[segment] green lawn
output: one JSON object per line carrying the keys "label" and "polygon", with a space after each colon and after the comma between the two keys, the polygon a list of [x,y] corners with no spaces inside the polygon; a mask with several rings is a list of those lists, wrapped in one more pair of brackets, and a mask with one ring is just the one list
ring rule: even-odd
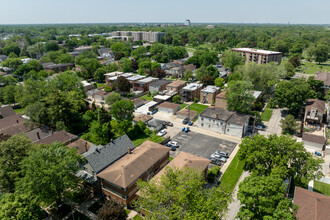
{"label": "green lawn", "polygon": [[204,110],[210,106],[199,104],[194,103],[189,106],[190,110],[198,111],[197,112],[198,114],[202,112]]}
{"label": "green lawn", "polygon": [[95,83],[97,84],[97,88],[98,88],[102,87],[106,85],[106,83]]}
{"label": "green lawn", "polygon": [[328,184],[318,181],[314,181],[314,184],[313,191],[318,192],[325,195],[330,196],[330,184]]}
{"label": "green lawn", "polygon": [[141,216],[137,215],[136,214],[133,218],[133,220],[142,220],[143,218]]}
{"label": "green lawn", "polygon": [[227,187],[230,192],[232,192],[236,185],[243,171],[244,163],[244,161],[240,161],[237,154],[236,154],[231,163],[228,167],[224,174],[222,176],[220,180],[222,185],[225,187]]}
{"label": "green lawn", "polygon": [[262,121],[269,121],[272,115],[272,111],[274,110],[270,109],[267,109],[267,108],[262,112],[261,119],[262,117]]}
{"label": "green lawn", "polygon": [[153,98],[154,97],[145,95],[139,98],[144,99],[148,100],[153,101]]}
{"label": "green lawn", "polygon": [[319,65],[318,63],[313,62],[311,63],[307,61],[304,62],[303,61],[300,67],[296,69],[297,72],[309,74],[314,74],[318,71],[320,70],[326,72],[326,71],[330,71],[330,63],[327,63]]}
{"label": "green lawn", "polygon": [[135,146],[136,147],[137,147],[147,140],[150,136],[148,136],[144,134],[142,135],[141,135],[133,139],[132,140],[132,141]]}
{"label": "green lawn", "polygon": [[188,104],[184,103],[180,105],[180,110],[186,107]]}
{"label": "green lawn", "polygon": [[26,108],[26,107],[22,108],[18,108],[13,110],[18,114],[21,113],[19,114],[23,114],[25,112]]}
{"label": "green lawn", "polygon": [[155,142],[156,143],[161,143],[162,142],[167,138],[159,136],[156,135],[152,137],[148,140]]}

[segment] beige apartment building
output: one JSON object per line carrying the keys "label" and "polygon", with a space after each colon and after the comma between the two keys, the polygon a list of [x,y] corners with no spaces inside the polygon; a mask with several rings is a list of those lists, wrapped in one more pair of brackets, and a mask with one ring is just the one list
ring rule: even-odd
{"label": "beige apartment building", "polygon": [[208,85],[208,86],[201,90],[200,95],[200,102],[202,103],[206,103],[211,104],[215,102],[215,99],[216,95],[220,93],[220,87],[219,87]]}
{"label": "beige apartment building", "polygon": [[177,80],[175,81],[174,82],[167,85],[166,88],[169,92],[176,92],[180,93],[183,87],[184,87],[188,84],[187,83],[186,81]]}
{"label": "beige apartment building", "polygon": [[272,62],[276,62],[279,64],[281,63],[282,55],[282,53],[280,52],[276,52],[272,51],[264,50],[249,48],[233,48],[232,51],[236,52],[240,52],[242,56],[246,58],[246,62],[255,62],[259,64],[264,64]]}

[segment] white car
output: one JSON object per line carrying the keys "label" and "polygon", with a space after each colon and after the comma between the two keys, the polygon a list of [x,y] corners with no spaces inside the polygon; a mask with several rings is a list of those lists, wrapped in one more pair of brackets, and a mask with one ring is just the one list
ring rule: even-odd
{"label": "white car", "polygon": [[222,157],[218,154],[213,154],[209,157],[217,159]]}
{"label": "white car", "polygon": [[156,134],[158,135],[156,136],[163,136],[168,133],[164,130],[162,130]]}
{"label": "white car", "polygon": [[167,146],[172,146],[178,148],[179,146],[178,142],[174,141],[169,141],[167,144]]}

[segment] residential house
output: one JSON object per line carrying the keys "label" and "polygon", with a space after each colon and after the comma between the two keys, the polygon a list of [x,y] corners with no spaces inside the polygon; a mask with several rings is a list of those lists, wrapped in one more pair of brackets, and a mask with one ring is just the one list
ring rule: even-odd
{"label": "residential house", "polygon": [[150,141],[146,141],[141,145],[133,150],[129,151],[129,153],[124,156],[98,174],[98,178],[100,178],[102,187],[102,191],[106,196],[126,205],[136,198],[136,193],[138,190],[137,183],[138,179],[147,180],[151,178],[168,163],[169,157],[169,148],[159,144]]}
{"label": "residential house", "polygon": [[95,101],[100,103],[103,104],[104,104],[106,96],[107,97],[110,93],[111,95],[111,93],[103,91],[104,90],[98,90],[98,91],[94,93],[94,99]]}
{"label": "residential house", "polygon": [[[216,108],[220,108],[227,109],[226,92],[227,91],[224,91],[220,92],[217,96],[216,94],[215,101],[215,106]],[[260,91],[250,91],[252,95],[255,99],[257,101],[261,99],[263,97],[261,96],[262,92]]]}
{"label": "residential house", "polygon": [[168,70],[165,70],[167,76],[172,77],[183,78],[184,76],[184,74],[185,70],[183,66],[176,66],[178,67],[174,67]]}
{"label": "residential house", "polygon": [[323,82],[324,86],[323,86],[325,94],[327,93],[330,88],[330,72],[326,72],[318,71],[317,73],[316,71],[314,78],[315,80],[319,80]]}
{"label": "residential house", "polygon": [[135,116],[133,120],[134,123],[136,123],[140,121],[143,121],[141,122],[146,123],[152,119],[154,118],[150,115],[142,114],[138,114],[140,115]]}
{"label": "residential house", "polygon": [[66,130],[62,130],[57,132],[56,132],[42,139],[35,141],[34,143],[38,145],[41,144],[45,144],[49,145],[55,142],[64,143],[62,144],[68,145],[68,144],[73,142],[74,141],[79,137],[77,136],[72,134],[65,131]]}
{"label": "residential house", "polygon": [[82,81],[83,87],[85,92],[90,90],[93,89],[93,85],[90,83],[84,80]]}
{"label": "residential house", "polygon": [[187,82],[186,81],[178,80],[177,80],[175,81],[174,82],[167,85],[166,88],[168,92],[175,92],[179,93],[183,90],[181,89],[187,85]]}
{"label": "residential house", "polygon": [[81,155],[85,153],[90,149],[93,144],[87,141],[82,139],[79,139],[73,142],[68,145],[66,145],[70,148],[78,149],[77,150],[77,154]]}
{"label": "residential house", "polygon": [[150,82],[149,89],[150,93],[152,94],[156,92],[159,93],[157,92],[161,92],[165,90],[166,90],[166,86],[172,82],[173,81],[162,79],[160,80],[155,81],[151,83]]}
{"label": "residential house", "polygon": [[97,50],[99,51],[98,52],[101,58],[104,59],[110,59],[115,57],[115,55],[112,51],[111,53],[111,48],[101,48]]}
{"label": "residential house", "polygon": [[139,75],[136,75],[132,76],[126,79],[131,83],[132,87],[133,87],[135,82],[143,79],[147,77],[145,76]]}
{"label": "residential house", "polygon": [[139,113],[146,114],[149,112],[152,112],[159,104],[159,103],[155,101],[151,101],[149,102],[148,102],[145,104],[141,106],[136,109],[135,113]]}
{"label": "residential house", "polygon": [[0,121],[0,133],[2,133],[5,128],[6,130],[6,128],[14,126],[20,123],[22,123],[26,120],[19,114],[14,114],[16,115],[11,115],[4,118],[1,118]]}
{"label": "residential house", "polygon": [[133,87],[133,91],[138,91],[145,92],[149,90],[149,85],[153,82],[157,80],[158,80],[158,78],[152,77],[149,77],[145,78],[141,80],[139,80],[135,82]]}
{"label": "residential house", "polygon": [[202,103],[206,103],[211,104],[215,103],[215,99],[216,95],[220,93],[220,87],[219,87],[208,85],[208,86],[201,90],[200,95],[200,102]]}
{"label": "residential house", "polygon": [[[105,78],[105,80],[107,83],[108,84],[109,84],[110,78],[116,76],[122,75],[123,73],[124,72],[120,72],[116,71],[118,72],[113,72],[104,74]],[[111,82],[110,83],[111,85]]]}
{"label": "residential house", "polygon": [[194,74],[196,73],[196,69],[195,65],[191,64],[187,64],[189,65],[184,65],[184,67],[183,67],[185,72],[190,71]]}
{"label": "residential house", "polygon": [[36,142],[53,134],[55,132],[52,130],[47,126],[43,126],[29,131],[24,134],[33,142]]}
{"label": "residential house", "polygon": [[295,187],[295,192],[293,202],[295,204],[299,207],[296,215],[297,219],[302,220],[328,220],[329,218],[330,206],[330,197],[322,194],[305,189],[299,187]]}
{"label": "residential house", "polygon": [[[0,129],[0,133],[11,136],[21,133],[24,133],[32,130],[38,127],[33,123],[26,120],[16,123],[12,123],[10,126],[5,127],[7,128]],[[11,117],[7,117],[7,118],[1,120],[0,119],[0,123],[4,120]]]}
{"label": "residential house", "polygon": [[193,83],[191,83],[186,86],[182,88],[181,96],[184,101],[194,101],[195,98],[200,99],[200,93],[203,88],[203,84]]}
{"label": "residential house", "polygon": [[[118,138],[105,145],[101,145],[97,146],[92,144],[88,150],[81,155],[87,160],[82,166],[83,170],[78,173],[78,176],[90,183],[93,184],[97,182],[97,175],[104,170],[109,166],[124,156],[130,151],[134,149],[134,145],[128,136],[126,134]],[[98,184],[94,185],[97,186]]]}
{"label": "residential house", "polygon": [[187,118],[191,121],[194,121],[197,117],[198,113],[197,115],[197,111],[192,110],[184,108],[182,109],[181,110],[177,112],[177,118],[183,119]]}
{"label": "residential house", "polygon": [[49,63],[43,63],[42,65],[45,71],[46,70],[49,74],[49,72],[53,71],[57,73],[59,72],[63,72],[69,69],[70,71],[75,65],[72,63],[59,64],[55,64],[51,62]]}
{"label": "residential house", "polygon": [[305,111],[304,124],[307,125],[318,127],[320,127],[319,128],[323,126],[323,117],[325,113],[326,106],[324,101],[316,99],[309,99],[306,101],[305,108],[306,106]]}
{"label": "residential house", "polygon": [[164,102],[158,106],[158,111],[161,112],[169,114],[176,114],[176,112],[180,110],[180,105],[178,104],[173,103],[169,102]]}
{"label": "residential house", "polygon": [[9,116],[15,115],[16,114],[12,107],[10,106],[0,106],[0,119],[5,118]]}
{"label": "residential house", "polygon": [[127,78],[131,77],[134,75],[131,73],[125,73],[118,75],[107,78],[106,76],[106,82],[108,85],[112,85],[118,78],[119,76]]}
{"label": "residential house", "polygon": [[239,114],[235,112],[229,111],[225,109],[219,108],[208,108],[199,114],[199,118],[198,123],[199,127],[203,128],[217,132],[234,136],[242,138],[244,137],[248,129],[248,127],[250,116],[248,115]]}

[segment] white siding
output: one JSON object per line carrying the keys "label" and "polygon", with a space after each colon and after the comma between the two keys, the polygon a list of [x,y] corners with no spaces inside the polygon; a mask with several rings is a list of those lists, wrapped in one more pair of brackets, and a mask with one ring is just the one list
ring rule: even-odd
{"label": "white siding", "polygon": [[235,124],[231,123],[227,123],[226,132],[225,132],[226,134],[238,137],[240,137],[241,139],[243,130],[243,125]]}
{"label": "white siding", "polygon": [[226,123],[225,121],[213,119],[208,118],[200,116],[198,121],[199,127],[203,128],[217,132],[221,133],[225,133],[224,128],[225,130]]}

